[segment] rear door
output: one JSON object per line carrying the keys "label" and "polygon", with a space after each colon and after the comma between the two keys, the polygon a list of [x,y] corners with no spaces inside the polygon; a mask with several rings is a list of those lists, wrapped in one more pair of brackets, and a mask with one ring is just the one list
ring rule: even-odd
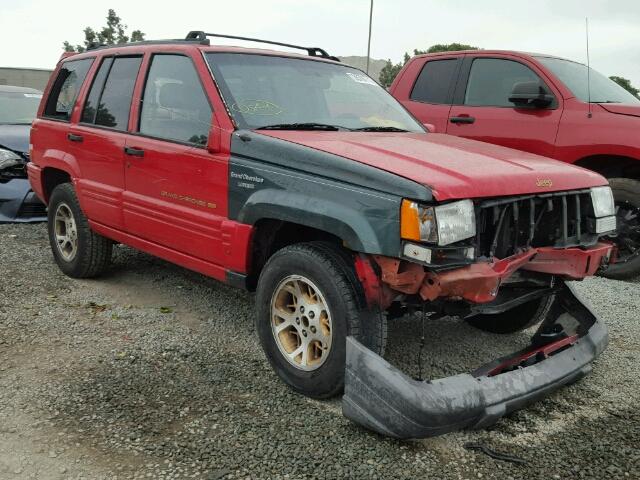
{"label": "rear door", "polygon": [[[559,93],[545,81],[535,65],[529,64],[523,59],[469,55],[465,59],[462,69],[462,77],[454,95],[454,104],[450,110],[446,133],[509,147],[546,156],[553,156],[555,152],[555,142],[562,111],[562,99]],[[555,100],[549,107],[541,109],[517,108],[508,100],[516,83],[537,81],[545,90],[554,95]]]}
{"label": "rear door", "polygon": [[126,189],[124,201],[124,221],[128,232],[155,243],[218,265],[228,262],[228,254],[224,247],[222,230],[227,214],[228,153],[210,153],[206,147],[212,123],[212,107],[205,93],[192,57],[181,53],[156,53],[151,56],[141,96],[137,132],[128,139],[126,147]]}
{"label": "rear door", "polygon": [[434,125],[437,132],[445,133],[452,102],[452,98],[461,63],[463,57],[447,56],[425,57],[414,60],[403,75],[403,78],[417,78],[414,83],[400,81],[391,93],[421,122]]}
{"label": "rear door", "polygon": [[77,145],[76,156],[82,172],[77,187],[85,214],[92,220],[113,227],[122,228],[124,224],[122,213],[122,196],[124,189],[124,151],[133,91],[142,60],[142,55],[127,55],[129,56],[104,57],[94,77],[81,114],[79,123],[71,127],[69,139]]}

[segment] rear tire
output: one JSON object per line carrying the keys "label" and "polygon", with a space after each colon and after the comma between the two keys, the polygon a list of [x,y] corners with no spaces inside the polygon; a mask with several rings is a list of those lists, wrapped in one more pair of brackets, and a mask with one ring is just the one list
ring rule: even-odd
{"label": "rear tire", "polygon": [[258,281],[256,303],[256,328],[263,349],[276,374],[295,391],[314,398],[327,398],[340,394],[344,385],[346,344],[346,337],[351,335],[378,354],[383,354],[387,336],[386,317],[381,313],[368,311],[364,296],[353,267],[353,260],[336,246],[323,242],[311,242],[287,246],[275,253],[267,262]]}
{"label": "rear tire", "polygon": [[[624,245],[627,241],[632,248],[640,249],[640,181],[626,178],[613,178],[608,180],[612,189],[618,214],[618,238],[612,238],[620,247],[620,260],[631,254],[631,250]],[[640,274],[640,254],[623,263],[613,263],[601,274],[607,278],[621,280],[633,278]]]}
{"label": "rear tire", "polygon": [[500,334],[510,334],[525,330],[541,322],[546,316],[553,302],[554,296],[549,296],[538,299],[519,305],[512,309],[498,314],[482,314],[467,318],[465,321],[477,329],[491,333]]}
{"label": "rear tire", "polygon": [[109,266],[112,253],[112,241],[92,231],[86,218],[81,209],[75,192],[71,184],[67,183],[56,186],[51,195],[48,211],[48,232],[51,247],[55,261],[64,274],[74,278],[91,278],[99,275]]}

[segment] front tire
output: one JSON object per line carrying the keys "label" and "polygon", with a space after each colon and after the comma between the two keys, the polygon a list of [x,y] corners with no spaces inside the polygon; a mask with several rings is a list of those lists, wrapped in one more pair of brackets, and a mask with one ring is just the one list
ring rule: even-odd
{"label": "front tire", "polygon": [[91,278],[99,275],[108,267],[111,259],[113,242],[92,231],[86,218],[81,209],[75,192],[71,184],[67,183],[56,186],[51,195],[48,211],[48,232],[51,247],[55,261],[64,274],[74,278]]}
{"label": "front tire", "polygon": [[547,315],[554,299],[554,295],[549,295],[517,306],[507,311],[497,314],[482,314],[467,318],[465,321],[477,329],[491,333],[500,334],[510,334],[525,330],[541,322]]}
{"label": "front tire", "polygon": [[260,341],[268,360],[279,377],[296,391],[313,398],[328,398],[339,394],[343,390],[345,369],[346,337],[352,335],[378,354],[383,354],[386,338],[386,319],[383,314],[371,312],[367,309],[363,293],[348,256],[337,247],[325,242],[312,242],[288,246],[275,253],[266,264],[258,280],[256,306],[257,310],[256,327]]}
{"label": "front tire", "polygon": [[617,217],[617,227],[618,233],[617,237],[612,239],[618,246],[618,263],[613,263],[603,272],[603,276],[613,279],[621,280],[633,278],[640,274],[640,181],[626,178],[613,178],[608,180],[612,189],[615,201]]}

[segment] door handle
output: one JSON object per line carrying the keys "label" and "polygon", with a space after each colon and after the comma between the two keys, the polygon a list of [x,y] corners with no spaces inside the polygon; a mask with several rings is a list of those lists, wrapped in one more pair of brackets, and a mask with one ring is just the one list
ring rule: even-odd
{"label": "door handle", "polygon": [[475,122],[475,118],[470,116],[456,116],[450,118],[450,122],[456,124],[472,124]]}
{"label": "door handle", "polygon": [[69,133],[67,135],[68,140],[75,142],[81,142],[83,141],[83,137],[84,136],[75,134]]}
{"label": "door handle", "polygon": [[139,157],[143,157],[144,155],[144,150],[136,148],[130,147],[124,147],[124,151],[127,155]]}

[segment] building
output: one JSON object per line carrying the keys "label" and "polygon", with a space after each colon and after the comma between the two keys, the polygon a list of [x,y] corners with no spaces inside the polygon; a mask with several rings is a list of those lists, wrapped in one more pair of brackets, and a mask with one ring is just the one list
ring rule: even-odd
{"label": "building", "polygon": [[44,90],[48,81],[52,70],[42,69],[4,67],[0,67],[0,85],[6,85],[21,86],[33,88],[40,90]]}

